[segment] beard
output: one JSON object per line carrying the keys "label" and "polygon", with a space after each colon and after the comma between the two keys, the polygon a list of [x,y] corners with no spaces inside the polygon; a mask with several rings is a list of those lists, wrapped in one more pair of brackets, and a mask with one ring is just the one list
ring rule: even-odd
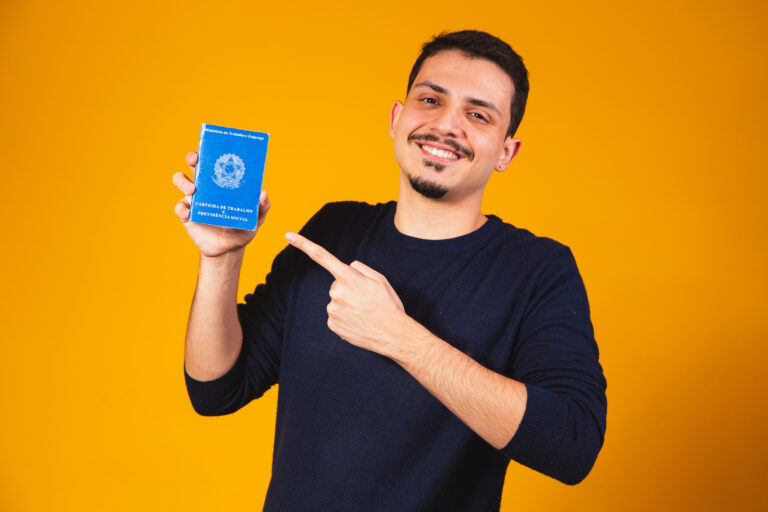
{"label": "beard", "polygon": [[409,176],[408,177],[411,186],[415,191],[424,196],[431,199],[438,199],[444,196],[449,190],[437,183],[417,177]]}

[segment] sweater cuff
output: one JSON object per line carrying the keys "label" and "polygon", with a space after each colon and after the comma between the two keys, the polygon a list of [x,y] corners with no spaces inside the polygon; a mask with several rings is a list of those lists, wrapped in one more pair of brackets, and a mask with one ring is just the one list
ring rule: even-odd
{"label": "sweater cuff", "polygon": [[232,396],[232,390],[240,387],[242,382],[244,367],[244,346],[234,364],[226,373],[215,379],[207,381],[201,381],[189,376],[184,365],[184,372],[187,390],[193,407],[195,411],[202,415],[215,415],[223,413],[218,410],[221,408],[222,398]]}
{"label": "sweater cuff", "polygon": [[527,402],[522,420],[515,434],[507,445],[499,451],[507,457],[535,470],[548,474],[558,473],[562,469],[557,466],[561,464],[565,429],[568,416],[567,404],[556,394],[534,385],[525,384],[527,391]]}

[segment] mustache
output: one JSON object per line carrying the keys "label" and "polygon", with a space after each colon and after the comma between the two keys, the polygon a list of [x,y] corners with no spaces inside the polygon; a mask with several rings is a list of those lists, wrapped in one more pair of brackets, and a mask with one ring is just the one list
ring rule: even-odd
{"label": "mustache", "polygon": [[463,146],[449,138],[442,139],[432,134],[418,134],[414,133],[409,135],[407,140],[408,142],[417,141],[437,142],[450,147],[460,154],[471,160],[474,158],[474,154],[470,149]]}

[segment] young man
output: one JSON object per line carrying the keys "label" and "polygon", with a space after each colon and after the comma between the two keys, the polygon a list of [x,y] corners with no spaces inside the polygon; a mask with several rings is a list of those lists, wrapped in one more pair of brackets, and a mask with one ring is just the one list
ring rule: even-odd
{"label": "young man", "polygon": [[[441,36],[426,44],[412,71],[405,101],[392,105],[390,129],[401,177],[397,202],[373,205],[351,202],[326,204],[299,233],[285,235],[290,244],[275,259],[269,275],[242,304],[236,304],[237,282],[244,249],[255,233],[186,222],[193,183],[180,172],[173,179],[186,196],[175,209],[201,253],[200,270],[186,338],[185,378],[193,407],[203,416],[232,413],[280,382],[272,478],[264,510],[499,510],[505,471],[511,459],[571,485],[580,482],[590,472],[605,437],[606,386],[591,323],[586,292],[571,251],[565,246],[480,213],[482,194],[492,172],[505,170],[520,149],[520,140],[513,137],[524,111],[529,82],[521,58],[505,43],[483,32],[465,31]],[[261,197],[260,223],[270,206],[265,193]],[[193,167],[197,155],[190,153],[186,162]]]}

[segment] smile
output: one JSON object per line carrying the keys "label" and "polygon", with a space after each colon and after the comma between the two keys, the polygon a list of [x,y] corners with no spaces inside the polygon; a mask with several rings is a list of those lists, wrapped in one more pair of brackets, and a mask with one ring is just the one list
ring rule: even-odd
{"label": "smile", "polygon": [[425,153],[440,160],[453,161],[460,159],[462,157],[456,153],[451,151],[417,143],[417,146]]}

